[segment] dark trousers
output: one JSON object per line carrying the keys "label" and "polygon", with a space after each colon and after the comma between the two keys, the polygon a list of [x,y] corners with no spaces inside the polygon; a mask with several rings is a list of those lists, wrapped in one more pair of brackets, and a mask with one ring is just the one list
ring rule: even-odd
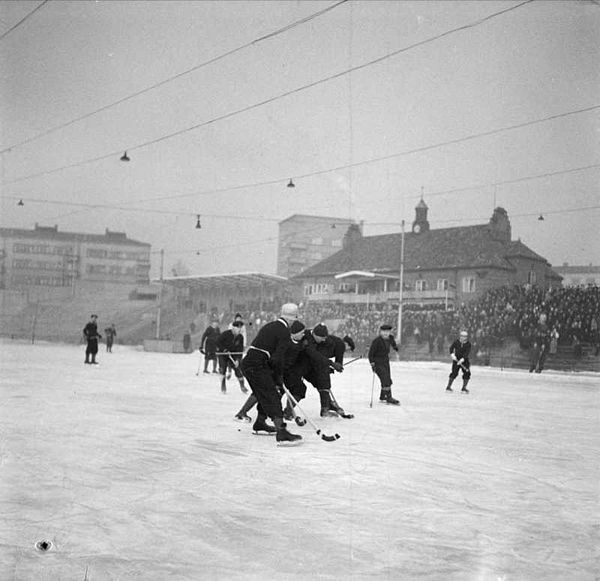
{"label": "dark trousers", "polygon": [[381,388],[387,388],[391,387],[392,383],[390,366],[389,359],[384,360],[374,360],[374,371],[378,377],[381,383]]}
{"label": "dark trousers", "polygon": [[227,369],[229,368],[233,369],[235,375],[238,379],[242,379],[244,377],[239,365],[237,366],[234,365],[229,356],[219,354],[218,357],[219,371],[221,375],[226,375]]}
{"label": "dark trousers", "polygon": [[283,413],[281,405],[281,396],[275,382],[273,375],[273,371],[269,365],[265,355],[261,353],[256,355],[249,353],[242,361],[241,365],[242,371],[248,382],[253,393],[258,401],[257,411],[259,415],[268,416],[274,420],[283,418]]}
{"label": "dark trousers", "polygon": [[470,365],[468,360],[465,360],[462,365],[462,366],[457,363],[459,362],[453,361],[452,366],[451,372],[449,376],[450,379],[453,380],[457,377],[460,371],[462,371],[463,380],[464,379],[468,380],[471,376],[470,369]]}
{"label": "dark trousers", "polygon": [[98,339],[88,339],[85,353],[86,357],[86,362],[89,362],[89,358],[91,354],[91,362],[95,361],[95,358],[98,351]]}

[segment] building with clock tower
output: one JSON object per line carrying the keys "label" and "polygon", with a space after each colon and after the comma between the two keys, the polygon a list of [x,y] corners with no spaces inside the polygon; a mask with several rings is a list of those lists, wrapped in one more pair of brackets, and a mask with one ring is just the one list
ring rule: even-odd
{"label": "building with clock tower", "polygon": [[430,227],[429,223],[427,219],[428,207],[424,201],[422,196],[420,201],[415,209],[416,213],[415,219],[412,225],[412,232],[416,234],[427,232],[429,231]]}

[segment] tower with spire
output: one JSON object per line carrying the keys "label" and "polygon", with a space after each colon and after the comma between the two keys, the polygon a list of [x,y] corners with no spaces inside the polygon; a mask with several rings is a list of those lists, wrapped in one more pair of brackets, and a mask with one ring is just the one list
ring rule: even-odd
{"label": "tower with spire", "polygon": [[421,187],[421,198],[419,202],[415,208],[416,215],[412,225],[412,232],[417,234],[429,231],[430,227],[429,223],[427,219],[428,207],[424,201],[423,197],[424,195],[424,189],[425,188]]}

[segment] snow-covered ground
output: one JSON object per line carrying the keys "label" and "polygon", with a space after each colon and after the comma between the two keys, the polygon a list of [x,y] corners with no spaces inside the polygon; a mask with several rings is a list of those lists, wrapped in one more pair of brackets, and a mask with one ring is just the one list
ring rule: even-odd
{"label": "snow-covered ground", "polygon": [[[373,374],[363,359],[333,377],[338,403],[357,416],[352,420],[318,418],[318,396],[310,387],[303,408],[327,434],[339,433],[341,438],[331,444],[320,439],[309,426],[290,430],[304,436],[302,447],[277,448],[274,437],[252,435],[251,426],[231,421],[245,398],[233,380],[226,395],[221,395],[217,376],[198,374],[199,355],[157,354],[116,345],[114,354],[99,353],[100,366],[83,365],[84,347],[3,342],[1,348],[0,503],[0,580],[142,580],[329,579],[583,580],[599,578],[600,386],[599,376],[520,372],[475,367],[469,396],[443,393],[450,365],[393,362],[394,394],[403,403],[400,409],[375,403],[369,408]],[[43,539],[54,543],[48,552],[36,550],[35,544]]]}

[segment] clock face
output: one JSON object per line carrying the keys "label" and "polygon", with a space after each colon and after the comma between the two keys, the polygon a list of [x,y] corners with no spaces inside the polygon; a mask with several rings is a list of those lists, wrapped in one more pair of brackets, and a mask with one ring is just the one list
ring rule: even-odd
{"label": "clock face", "polygon": [[415,233],[419,233],[421,228],[420,229],[420,225],[416,224],[413,227],[413,232]]}

